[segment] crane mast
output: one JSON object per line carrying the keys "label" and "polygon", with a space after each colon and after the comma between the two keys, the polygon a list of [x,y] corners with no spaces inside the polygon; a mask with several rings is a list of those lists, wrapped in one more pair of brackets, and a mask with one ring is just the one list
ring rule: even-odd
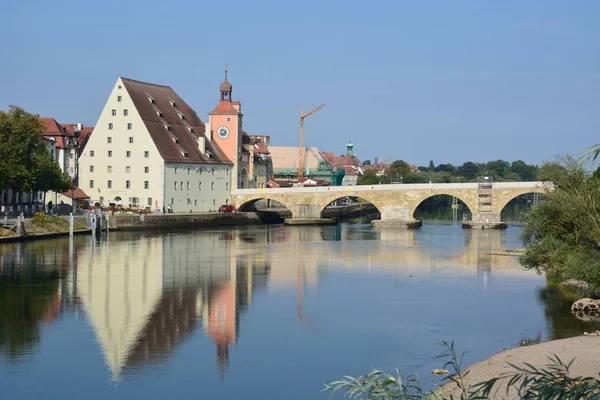
{"label": "crane mast", "polygon": [[304,148],[303,135],[304,119],[309,116],[315,113],[321,109],[326,105],[322,104],[305,113],[304,113],[302,107],[300,110],[300,116],[299,121],[300,125],[299,132],[299,151],[298,174],[298,179],[303,178],[304,162]]}

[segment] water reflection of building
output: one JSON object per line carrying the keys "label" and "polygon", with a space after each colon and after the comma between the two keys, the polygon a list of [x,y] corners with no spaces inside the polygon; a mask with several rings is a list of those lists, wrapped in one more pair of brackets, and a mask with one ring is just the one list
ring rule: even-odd
{"label": "water reflection of building", "polygon": [[179,344],[198,328],[202,327],[215,344],[218,368],[223,373],[227,368],[229,349],[238,340],[240,315],[249,305],[254,288],[264,286],[269,269],[267,262],[247,259],[239,261],[226,240],[218,235],[165,235],[144,237],[105,244],[86,246],[79,255],[77,281],[78,294],[94,328],[105,355],[106,361],[115,379],[144,365],[166,359]]}

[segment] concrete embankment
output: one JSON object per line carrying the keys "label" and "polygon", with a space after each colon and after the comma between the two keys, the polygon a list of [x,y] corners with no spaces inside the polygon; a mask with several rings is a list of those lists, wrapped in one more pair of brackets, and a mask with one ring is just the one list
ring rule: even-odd
{"label": "concrete embankment", "polygon": [[181,214],[151,215],[153,214],[132,215],[119,215],[111,216],[111,226],[119,230],[150,229],[173,228],[190,228],[204,226],[223,226],[242,225],[261,224],[263,221],[256,212],[244,212],[242,213],[222,213]]}

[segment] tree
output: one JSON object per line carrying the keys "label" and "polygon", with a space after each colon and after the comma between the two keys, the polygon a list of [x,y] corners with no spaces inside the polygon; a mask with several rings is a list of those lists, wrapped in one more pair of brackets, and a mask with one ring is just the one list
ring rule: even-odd
{"label": "tree", "polygon": [[405,177],[412,172],[409,164],[402,160],[396,160],[387,169],[385,174],[388,179],[392,181],[398,181],[401,177]]}
{"label": "tree", "polygon": [[468,180],[472,180],[476,178],[478,174],[479,170],[476,164],[475,163],[468,161],[470,162],[465,162],[459,169],[460,174]]}
{"label": "tree", "polygon": [[366,169],[363,175],[358,177],[357,181],[357,185],[370,185],[379,184],[380,180],[375,171],[371,169]]}
{"label": "tree", "polygon": [[367,160],[363,161],[362,165],[365,166],[369,166],[371,165],[371,161],[370,160]]}
{"label": "tree", "polygon": [[558,163],[545,164],[540,168],[538,177],[542,180],[554,182],[554,189],[545,194],[546,200],[540,203],[523,216],[524,224],[521,235],[526,250],[520,262],[529,267],[544,268],[550,276],[561,280],[570,278],[584,280],[596,288],[600,288],[600,202],[600,182],[594,179],[585,179],[585,171],[579,162],[571,158],[567,158]]}
{"label": "tree", "polygon": [[536,175],[537,171],[537,167],[535,166],[526,164],[523,160],[513,161],[510,168],[511,172],[516,174],[520,176],[520,180],[527,181],[531,181],[535,180]]}
{"label": "tree", "polygon": [[457,171],[455,166],[451,164],[440,164],[435,168],[435,172],[447,172],[453,175],[456,174]]}
{"label": "tree", "polygon": [[63,174],[57,162],[56,162],[47,151],[45,152],[36,154],[35,159],[35,182],[33,188],[36,191],[40,191],[44,193],[44,204],[45,202],[45,196],[46,192],[52,190],[52,191],[61,192],[75,188],[72,182],[67,176]]}
{"label": "tree", "polygon": [[434,172],[435,170],[435,165],[433,161],[434,160],[430,160],[428,167],[428,168],[430,172]]}
{"label": "tree", "polygon": [[38,117],[25,111],[21,107],[11,106],[8,112],[0,111],[0,170],[4,176],[2,189],[13,189],[13,205],[17,192],[29,192],[33,190],[35,183],[35,163],[36,155],[43,152],[47,152],[46,146],[42,143],[41,134],[43,130],[43,123]]}
{"label": "tree", "polygon": [[496,177],[502,177],[506,174],[510,172],[510,165],[507,161],[501,160],[497,160],[495,161],[491,161],[487,163],[486,168],[486,174]]}

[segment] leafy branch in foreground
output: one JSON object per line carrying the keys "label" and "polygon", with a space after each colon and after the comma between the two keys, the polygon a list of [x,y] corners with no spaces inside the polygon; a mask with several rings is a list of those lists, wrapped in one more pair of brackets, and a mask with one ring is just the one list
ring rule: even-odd
{"label": "leafy branch in foreground", "polygon": [[573,362],[564,363],[555,355],[549,358],[550,364],[541,369],[526,362],[523,367],[508,363],[514,370],[492,379],[472,385],[464,381],[469,372],[461,369],[464,351],[459,358],[452,341],[441,343],[447,350],[438,358],[449,358],[443,368],[450,367],[453,373],[443,380],[457,387],[451,394],[444,393],[444,386],[433,392],[423,392],[416,373],[407,377],[406,384],[402,379],[400,370],[396,369],[396,375],[389,374],[376,368],[368,374],[356,378],[346,375],[342,380],[326,383],[324,390],[331,392],[331,397],[340,390],[349,399],[374,400],[397,400],[438,399],[482,400],[493,399],[505,383],[506,395],[512,390],[519,399],[563,400],[582,399],[600,400],[600,380],[590,377],[569,377],[569,369]]}

